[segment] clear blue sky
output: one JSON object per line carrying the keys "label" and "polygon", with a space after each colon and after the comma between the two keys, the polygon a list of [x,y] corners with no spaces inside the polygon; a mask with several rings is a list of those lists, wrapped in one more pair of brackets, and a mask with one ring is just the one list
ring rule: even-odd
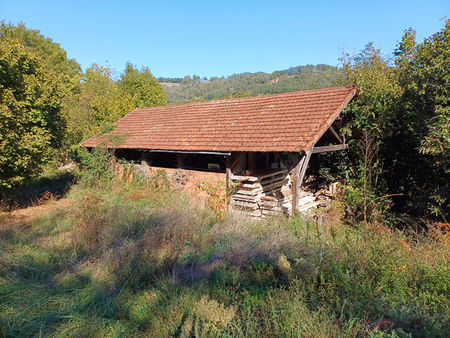
{"label": "clear blue sky", "polygon": [[210,77],[236,73],[261,71],[270,72],[292,66],[323,63],[333,65],[339,65],[338,59],[343,51],[354,53],[363,48],[367,42],[371,41],[386,54],[392,53],[404,30],[410,27],[416,29],[419,42],[439,30],[445,25],[443,18],[450,15],[450,1],[414,1],[374,1],[283,1],[243,1],[194,1],[139,1],[125,0],[119,1],[71,0],[44,1],[0,0],[0,20],[13,23],[24,22],[28,28],[38,29],[46,36],[61,44],[71,58],[75,58],[84,69],[94,63],[110,66],[120,73],[128,61],[138,66],[148,66],[155,76],[176,77],[195,74]]}

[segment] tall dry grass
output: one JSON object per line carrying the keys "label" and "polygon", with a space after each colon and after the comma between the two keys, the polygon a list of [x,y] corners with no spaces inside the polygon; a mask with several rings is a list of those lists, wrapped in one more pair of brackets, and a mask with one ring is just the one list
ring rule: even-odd
{"label": "tall dry grass", "polygon": [[313,218],[274,218],[256,222],[232,213],[220,222],[213,211],[183,192],[171,190],[162,174],[148,179],[135,174],[132,180],[120,179],[108,172],[106,179],[101,173],[103,169],[85,176],[70,192],[71,206],[35,220],[32,224],[22,229],[0,228],[0,325],[2,335],[97,336],[119,335],[124,336],[294,336],[316,337],[381,336],[448,336],[450,305],[448,293],[450,282],[448,233],[436,229],[432,234],[417,234],[413,236],[382,226],[361,225],[347,226],[341,220],[344,208],[336,203],[330,210],[322,210]]}

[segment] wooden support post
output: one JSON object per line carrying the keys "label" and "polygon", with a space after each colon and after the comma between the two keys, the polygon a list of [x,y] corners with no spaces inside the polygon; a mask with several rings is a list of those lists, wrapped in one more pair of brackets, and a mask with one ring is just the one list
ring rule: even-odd
{"label": "wooden support post", "polygon": [[306,171],[311,156],[312,150],[311,148],[309,151],[304,154],[298,163],[293,170],[292,189],[292,216],[297,212],[299,198],[298,198],[300,190]]}
{"label": "wooden support post", "polygon": [[294,168],[293,167],[292,174],[292,216],[293,214],[294,216],[297,211],[298,201],[298,191],[297,187],[298,185],[299,173],[304,161],[305,157],[306,156],[302,156],[300,160]]}
{"label": "wooden support post", "polygon": [[274,152],[274,154],[275,158],[279,160],[280,164],[280,168],[282,169],[286,169],[287,167],[286,163],[284,161],[281,156],[279,152]]}
{"label": "wooden support post", "polygon": [[231,203],[231,193],[230,189],[231,189],[230,185],[231,175],[231,168],[230,170],[231,164],[231,160],[230,156],[226,156],[226,201],[226,210],[228,213],[231,209],[232,208]]}
{"label": "wooden support post", "polygon": [[310,149],[305,155],[305,160],[299,176],[298,188],[298,192],[299,191],[303,182],[304,177],[307,169],[312,152],[312,149]]}
{"label": "wooden support post", "polygon": [[177,165],[179,169],[182,169],[184,166],[184,159],[186,158],[187,154],[177,154],[176,157],[177,161]]}

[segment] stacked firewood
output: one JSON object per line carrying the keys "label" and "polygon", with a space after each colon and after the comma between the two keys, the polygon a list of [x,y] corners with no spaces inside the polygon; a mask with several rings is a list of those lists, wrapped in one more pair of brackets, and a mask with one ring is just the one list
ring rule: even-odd
{"label": "stacked firewood", "polygon": [[[252,176],[237,176],[233,175],[231,178],[235,189],[231,197],[231,205],[234,210],[242,211],[254,218],[264,218],[273,215],[281,214],[292,215],[292,182],[286,169]],[[297,211],[306,214],[320,206],[325,206],[329,204],[330,199],[336,192],[337,188],[337,184],[333,184],[329,187],[313,191],[306,189],[299,192]]]}
{"label": "stacked firewood", "polygon": [[291,190],[291,182],[287,170],[280,170],[274,172],[251,176],[232,176],[232,180],[237,187],[232,196],[232,205],[234,209],[247,211],[250,216],[258,218],[263,218],[269,215],[280,213],[290,214],[292,197]]}

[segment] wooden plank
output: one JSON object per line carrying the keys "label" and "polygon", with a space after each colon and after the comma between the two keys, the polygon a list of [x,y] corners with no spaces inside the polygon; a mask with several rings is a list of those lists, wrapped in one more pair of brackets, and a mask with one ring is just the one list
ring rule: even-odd
{"label": "wooden plank", "polygon": [[295,213],[297,209],[298,199],[298,187],[297,189],[299,178],[299,174],[300,172],[306,157],[306,155],[303,155],[300,160],[297,164],[292,171],[292,198],[293,196],[292,205],[292,209],[293,213]]}
{"label": "wooden plank", "polygon": [[241,207],[248,209],[254,210],[258,209],[258,205],[255,203],[256,204],[242,202],[236,201],[233,202],[234,206]]}
{"label": "wooden plank", "polygon": [[265,178],[272,176],[283,174],[287,174],[287,170],[278,170],[280,171],[271,172],[266,174],[256,175],[255,175],[259,180],[263,180]]}
{"label": "wooden plank", "polygon": [[297,210],[299,195],[300,190],[308,165],[312,152],[312,150],[308,150],[302,158],[296,167],[295,167],[293,175],[294,177],[292,188],[293,201],[292,202],[292,208],[294,215]]}
{"label": "wooden plank", "polygon": [[305,160],[301,169],[299,177],[299,182],[296,183],[298,184],[297,191],[297,196],[301,188],[305,174],[307,169],[312,152],[310,149],[306,154],[305,156]]}
{"label": "wooden plank", "polygon": [[316,197],[314,196],[307,196],[300,198],[298,202],[298,207],[300,207],[307,204],[312,202],[316,200]]}
{"label": "wooden plank", "polygon": [[239,195],[252,196],[256,196],[261,194],[262,192],[262,190],[244,190],[240,189],[235,192],[234,195]]}
{"label": "wooden plank", "polygon": [[322,203],[321,201],[313,201],[315,202],[311,202],[300,207],[299,210],[301,212],[305,212],[310,209],[314,207],[316,207]]}
{"label": "wooden plank", "polygon": [[338,142],[343,143],[342,139],[341,138],[337,132],[335,130],[331,124],[328,130],[333,134],[333,135],[337,140]]}
{"label": "wooden plank", "polygon": [[284,182],[275,182],[271,184],[266,186],[263,186],[263,192],[265,192],[276,189],[281,188],[284,184]]}
{"label": "wooden plank", "polygon": [[276,203],[277,199],[277,198],[273,196],[263,196],[262,195],[261,200],[266,201],[275,201]]}
{"label": "wooden plank", "polygon": [[230,170],[233,172],[235,172],[236,169],[242,169],[240,168],[236,168],[236,166],[245,160],[245,153],[239,153],[237,156],[237,157],[234,162],[230,165]]}
{"label": "wooden plank", "polygon": [[226,159],[226,210],[228,213],[231,209],[231,200],[230,181],[231,177],[230,162],[230,156],[227,156]]}
{"label": "wooden plank", "polygon": [[179,169],[184,167],[184,159],[186,158],[187,154],[177,153],[176,156],[177,164]]}
{"label": "wooden plank", "polygon": [[245,195],[238,194],[234,194],[233,196],[233,200],[234,199],[238,200],[237,199],[250,201],[254,201],[255,203],[257,202],[257,198],[259,198],[259,195],[258,197]]}
{"label": "wooden plank", "polygon": [[234,180],[242,181],[257,182],[258,180],[258,178],[254,176],[247,176],[235,175],[231,175],[231,179]]}
{"label": "wooden plank", "polygon": [[318,153],[326,152],[343,150],[348,149],[348,144],[341,144],[337,145],[333,145],[325,146],[314,147],[312,148],[312,152],[313,154]]}

